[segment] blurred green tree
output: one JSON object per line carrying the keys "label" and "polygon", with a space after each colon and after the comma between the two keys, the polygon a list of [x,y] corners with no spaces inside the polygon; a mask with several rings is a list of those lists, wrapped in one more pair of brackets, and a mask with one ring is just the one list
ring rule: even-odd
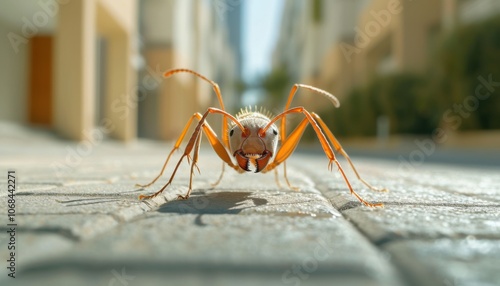
{"label": "blurred green tree", "polygon": [[267,106],[271,111],[278,107],[284,106],[285,102],[287,98],[286,97],[291,87],[291,78],[288,73],[288,69],[284,66],[280,66],[275,68],[268,74],[262,77],[259,81],[259,86],[266,92],[266,96],[262,103],[263,106]]}
{"label": "blurred green tree", "polygon": [[413,74],[394,74],[375,78],[368,84],[364,87],[353,89],[344,101],[341,108],[332,112],[325,112],[320,114],[339,135],[360,136],[372,136],[376,134],[376,124],[378,116],[386,116],[389,120],[391,133],[401,134],[404,133],[415,133],[419,134],[431,133],[434,126],[431,113],[426,110],[425,99],[419,96],[421,88],[425,84],[425,80],[422,76]]}
{"label": "blurred green tree", "polygon": [[473,130],[500,129],[500,87],[494,89],[486,100],[479,100],[476,107],[471,97],[476,97],[476,88],[483,83],[478,78],[482,77],[486,82],[491,78],[495,82],[500,83],[500,17],[494,17],[484,21],[457,27],[457,29],[445,37],[436,52],[430,57],[428,69],[424,74],[398,73],[376,77],[365,86],[353,89],[344,101],[341,109],[322,115],[340,135],[359,136],[370,136],[376,133],[376,117],[381,116],[388,116],[392,134],[428,134],[454,116],[459,119],[458,129],[463,130]]}
{"label": "blurred green tree", "polygon": [[[372,136],[376,134],[376,124],[378,116],[386,116],[389,120],[391,134],[430,134],[446,121],[446,113],[453,112],[453,116],[460,116],[460,123],[458,127],[462,130],[481,129],[500,129],[500,86],[493,87],[488,98],[483,100],[479,99],[476,107],[465,109],[467,116],[459,115],[456,106],[472,105],[471,97],[476,97],[476,88],[483,83],[478,77],[482,77],[486,82],[490,79],[496,83],[500,83],[500,17],[497,16],[478,22],[458,27],[450,33],[444,36],[436,51],[429,57],[428,69],[423,74],[398,73],[374,77],[366,86],[354,88],[342,102],[341,108],[333,110],[329,109],[318,113],[337,136]],[[281,106],[291,85],[291,80],[286,65],[273,70],[261,79],[261,86],[267,93],[265,106]],[[315,136],[312,132],[306,132],[305,137]],[[314,15],[319,17],[320,13],[316,9]]]}
{"label": "blurred green tree", "polygon": [[[490,76],[494,82],[500,82],[500,17],[496,16],[483,21],[459,27],[444,40],[441,47],[431,60],[436,64],[431,66],[428,73],[430,81],[426,94],[428,98],[433,98],[438,110],[435,110],[441,114],[449,110],[455,110],[455,105],[464,105],[471,106],[471,102],[466,102],[476,95],[476,88],[483,83],[477,78],[481,77],[487,80]],[[459,128],[463,130],[480,129],[500,129],[500,88],[495,88],[491,93],[490,97],[484,100],[478,100],[479,103],[476,108],[466,108],[467,116],[462,116],[457,113],[461,120]]]}

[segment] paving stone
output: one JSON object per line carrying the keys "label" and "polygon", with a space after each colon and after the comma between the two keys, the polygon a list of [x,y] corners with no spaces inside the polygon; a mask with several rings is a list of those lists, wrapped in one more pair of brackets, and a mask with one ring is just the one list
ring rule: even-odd
{"label": "paving stone", "polygon": [[[217,270],[210,267],[206,267],[187,274],[181,271],[177,273],[168,273],[168,277],[160,270],[173,266],[141,264],[141,266],[136,265],[104,264],[95,265],[91,268],[75,270],[83,264],[71,264],[65,267],[61,266],[61,270],[55,275],[44,268],[31,270],[29,276],[24,275],[22,279],[18,279],[14,282],[4,279],[0,283],[12,283],[9,285],[76,285],[142,285],[146,286],[165,285],[206,285],[210,286],[257,285],[302,285],[307,286],[332,285],[373,286],[381,284],[369,278],[338,274],[333,278],[331,274],[325,273],[318,273],[312,278],[297,281],[293,280],[286,283],[279,279],[277,274],[270,271],[258,273],[248,273],[236,268],[227,267],[226,271]],[[181,269],[192,265],[181,265]],[[150,268],[147,272],[142,268]]]}
{"label": "paving stone", "polygon": [[347,217],[361,229],[375,244],[385,243],[388,241],[404,239],[435,239],[443,237],[457,238],[461,238],[472,235],[484,238],[500,239],[500,213],[498,207],[463,207],[429,206],[405,206],[387,205],[385,210],[381,211],[347,210],[343,213]]}
{"label": "paving stone", "polygon": [[468,236],[467,238],[458,240],[447,239],[403,241],[390,244],[385,248],[394,256],[393,260],[405,274],[407,281],[412,285],[438,285],[455,286],[478,285],[498,285],[500,278],[500,266],[499,262],[500,252],[500,245],[499,240],[492,240],[478,239],[473,236]]}
{"label": "paving stone", "polygon": [[449,168],[443,167],[436,170],[434,166],[430,174],[426,172],[421,172],[418,177],[409,178],[409,180],[414,179],[412,180],[418,179],[422,185],[424,181],[426,185],[446,191],[450,193],[457,193],[493,202],[500,203],[500,194],[498,191],[500,184],[499,170],[480,170],[457,168]]}
{"label": "paving stone", "polygon": [[324,217],[331,217],[340,216],[340,213],[332,207],[330,203],[320,194],[315,194],[302,192],[269,190],[251,190],[246,191],[232,190],[219,190],[215,192],[208,192],[205,194],[198,193],[186,201],[181,200],[172,201],[164,205],[159,207],[159,211],[165,213],[179,213],[212,214],[228,213],[235,214],[267,214],[297,216]]}
{"label": "paving stone", "polygon": [[77,214],[42,214],[30,215],[25,214],[17,216],[17,229],[22,233],[54,233],[75,241],[87,239],[111,229],[112,228],[118,226],[119,222],[112,214],[89,214],[85,215]]}
{"label": "paving stone", "polygon": [[[290,182],[302,190],[298,192],[285,187],[282,166],[278,168],[281,187],[277,186],[274,174],[239,174],[227,168],[221,183],[215,188],[210,186],[220,175],[221,161],[209,147],[203,146],[198,164],[201,174],[195,171],[192,197],[186,201],[176,201],[177,194],[187,192],[190,168],[186,162],[181,165],[175,179],[162,195],[142,202],[137,199],[138,194],[150,194],[160,189],[168,180],[181,153],[176,153],[161,180],[146,189],[138,189],[133,185],[147,183],[157,175],[172,145],[145,141],[127,145],[114,142],[102,142],[93,147],[64,173],[58,176],[51,163],[66,162],[69,152],[83,148],[81,144],[59,141],[48,136],[38,140],[0,141],[0,173],[13,168],[18,174],[17,212],[20,271],[14,285],[155,285],[161,284],[191,285],[492,285],[499,280],[498,273],[500,230],[500,178],[497,170],[464,168],[445,165],[423,165],[404,170],[399,162],[359,158],[352,158],[361,175],[372,184],[389,188],[389,193],[372,192],[359,182],[344,160],[340,160],[356,191],[369,201],[385,203],[385,209],[371,209],[363,206],[351,195],[337,169],[328,172],[328,161],[325,156],[295,153],[287,162]],[[6,229],[0,225],[0,244],[5,245]],[[12,285],[1,271],[0,285]],[[124,272],[135,280],[119,280]],[[0,213],[5,213],[6,205],[0,203]],[[1,247],[0,252],[4,258],[6,247]]]}
{"label": "paving stone", "polygon": [[[430,180],[419,181],[415,178],[422,176],[421,172],[415,175],[414,181],[410,182],[405,178],[400,178],[396,180],[387,179],[383,186],[389,189],[389,192],[383,193],[368,191],[366,187],[357,189],[360,194],[369,201],[382,202],[386,205],[384,209],[373,209],[362,207],[355,197],[349,194],[345,187],[331,188],[335,179],[319,170],[316,176],[317,187],[321,189],[326,197],[350,220],[376,243],[388,240],[406,238],[410,239],[417,238],[464,237],[468,235],[473,235],[481,237],[500,238],[500,210],[500,205],[491,201],[466,195],[459,192],[454,193],[450,190],[444,190],[428,183]],[[372,175],[369,168],[363,168],[362,175],[369,181]],[[454,180],[452,176],[448,174],[448,180]],[[352,183],[359,187],[361,183]],[[447,179],[440,177],[441,182]],[[487,172],[482,176],[490,176]],[[453,184],[449,187],[453,189]]]}
{"label": "paving stone", "polygon": [[[387,187],[391,191],[386,193],[370,192],[350,174],[355,187],[364,198],[385,204],[385,209],[372,209],[362,206],[346,190],[345,186],[335,186],[338,176],[328,176],[327,172],[319,170],[309,173],[317,183],[316,187],[320,189],[342,213],[351,222],[373,242],[389,252],[395,264],[404,273],[405,281],[411,285],[498,285],[500,269],[497,263],[500,259],[500,205],[498,201],[499,180],[495,170],[480,170],[434,165],[420,167],[413,173],[390,172],[391,166],[387,167],[382,163],[372,166],[360,164],[359,171],[366,180],[376,185]],[[381,164],[386,171],[382,176],[375,168]],[[310,165],[316,165],[315,161],[309,160]]]}
{"label": "paving stone", "polygon": [[108,277],[111,270],[124,268],[139,281],[145,277],[154,277],[165,276],[168,282],[172,274],[174,281],[180,281],[183,277],[194,277],[183,281],[183,285],[199,285],[197,281],[208,281],[207,285],[231,285],[239,280],[244,285],[260,280],[265,284],[282,285],[320,285],[324,283],[345,283],[349,285],[401,285],[388,260],[341,218],[290,217],[284,216],[219,214],[201,215],[187,214],[183,215],[165,214],[160,211],[151,213],[121,226],[103,236],[83,242],[64,257],[53,261],[47,261],[42,271],[28,270],[24,277],[30,281],[38,280],[51,272],[56,273],[71,271],[78,277],[85,277],[85,271],[92,271],[96,277]]}
{"label": "paving stone", "polygon": [[35,192],[52,190],[60,186],[62,185],[54,184],[49,184],[51,183],[46,184],[34,183],[29,183],[23,182],[18,184],[17,189],[17,193]]}
{"label": "paving stone", "polygon": [[[18,281],[22,279],[23,275],[22,272],[30,265],[42,265],[49,259],[56,259],[75,246],[75,242],[66,236],[55,233],[41,231],[29,233],[18,230],[16,236],[16,278],[15,280],[7,276],[9,272],[6,267],[0,267],[0,285],[17,285]],[[8,250],[2,242],[2,246],[0,253],[3,262],[8,257]],[[61,284],[53,284],[57,286]]]}
{"label": "paving stone", "polygon": [[[68,195],[62,195],[58,196],[54,195],[38,195],[17,196],[18,201],[16,213],[21,215],[34,214],[58,214],[62,215],[67,214],[106,214],[119,209],[141,203],[137,200],[137,196],[106,195],[102,196],[77,194],[76,196]],[[7,209],[7,204],[0,204],[0,213],[6,213]]]}
{"label": "paving stone", "polygon": [[[49,189],[39,188],[32,188],[29,183],[27,188],[25,184],[21,183],[17,193],[18,195],[23,197],[36,196],[50,197],[51,196],[60,196],[64,195],[69,196],[96,197],[105,197],[120,196],[126,199],[136,197],[143,191],[141,190],[130,183],[85,180],[74,184],[66,184]],[[22,190],[26,188],[26,191]]]}

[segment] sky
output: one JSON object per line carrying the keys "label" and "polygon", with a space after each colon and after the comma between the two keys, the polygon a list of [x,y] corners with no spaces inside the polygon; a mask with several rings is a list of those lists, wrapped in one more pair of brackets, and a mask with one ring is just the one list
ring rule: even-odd
{"label": "sky", "polygon": [[242,1],[242,15],[243,19],[242,28],[242,43],[243,61],[242,70],[244,81],[254,80],[257,76],[265,73],[271,69],[271,56],[278,37],[279,28],[281,23],[281,17],[284,0],[252,0],[250,1]]}

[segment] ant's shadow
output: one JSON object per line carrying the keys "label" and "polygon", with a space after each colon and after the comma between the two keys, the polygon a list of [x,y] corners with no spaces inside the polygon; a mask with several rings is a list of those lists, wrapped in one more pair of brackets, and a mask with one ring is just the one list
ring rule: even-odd
{"label": "ant's shadow", "polygon": [[237,214],[246,209],[260,206],[269,203],[266,199],[256,197],[252,197],[252,192],[215,192],[206,193],[202,192],[200,195],[197,191],[197,194],[193,194],[188,200],[176,200],[170,201],[160,206],[157,211],[163,213],[173,213],[196,214],[202,215],[203,214]]}

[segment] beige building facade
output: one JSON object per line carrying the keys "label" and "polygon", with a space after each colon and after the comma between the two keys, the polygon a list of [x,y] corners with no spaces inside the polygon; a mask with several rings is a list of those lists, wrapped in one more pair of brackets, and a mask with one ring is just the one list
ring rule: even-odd
{"label": "beige building facade", "polygon": [[0,12],[0,33],[7,36],[8,41],[0,41],[0,84],[3,90],[0,94],[0,121],[29,126],[42,126],[53,130],[62,137],[74,140],[92,140],[89,136],[105,136],[124,141],[133,141],[137,136],[167,140],[176,138],[193,112],[204,112],[208,106],[218,106],[210,85],[190,75],[177,75],[168,79],[161,77],[164,71],[174,68],[190,68],[220,83],[227,106],[235,105],[235,80],[236,71],[235,54],[228,41],[226,15],[222,1],[176,0],[24,0],[3,2]]}
{"label": "beige building facade", "polygon": [[[343,1],[316,0],[307,2],[297,1],[287,1],[281,28],[283,34],[276,45],[274,66],[286,65],[290,70],[292,77],[296,81],[311,84],[331,92],[342,100],[356,86],[365,84],[374,76],[403,71],[414,72],[424,71],[428,64],[429,55],[436,47],[441,36],[462,23],[471,22],[500,13],[500,2],[493,0],[421,0],[417,1],[407,0],[371,0],[349,1],[349,6]],[[318,21],[313,18],[315,1],[321,3],[322,20]],[[322,108],[322,102],[318,101],[317,107],[314,102],[306,102],[314,108]]]}
{"label": "beige building facade", "polygon": [[[21,124],[43,125],[53,129],[63,137],[75,140],[84,140],[100,125],[109,136],[117,139],[127,141],[134,139],[136,132],[136,112],[132,106],[122,104],[133,97],[136,80],[136,68],[133,63],[137,50],[134,41],[137,37],[137,4],[135,0],[114,1],[108,0],[52,0],[38,1],[29,0],[4,2],[0,16],[1,28],[9,40],[0,47],[0,54],[10,62],[18,71],[14,74],[9,73],[9,65],[2,65],[0,78],[5,81],[6,90],[1,96],[2,110],[18,110],[19,113],[6,112],[0,119]],[[98,68],[96,57],[96,41],[99,37],[107,42],[104,59],[107,68],[104,75]],[[103,74],[101,84],[106,86],[102,99],[98,99],[96,74]],[[102,103],[102,114],[100,118],[96,117],[98,101]]]}
{"label": "beige building facade", "polygon": [[[142,32],[142,53],[144,57],[144,72],[141,76],[143,80],[147,78],[152,74],[159,74],[164,71],[174,68],[186,68],[194,70],[219,83],[227,107],[231,106],[236,99],[234,86],[236,71],[235,53],[229,44],[227,27],[225,23],[225,16],[212,1],[184,0],[141,0],[142,10],[141,22]],[[184,126],[193,113],[198,112],[202,113],[210,106],[219,107],[214,93],[209,84],[190,74],[177,74],[168,79],[158,78],[157,85],[146,91],[149,95],[139,103],[140,130],[140,136],[169,140],[176,139]],[[220,122],[216,120],[215,125]]]}

